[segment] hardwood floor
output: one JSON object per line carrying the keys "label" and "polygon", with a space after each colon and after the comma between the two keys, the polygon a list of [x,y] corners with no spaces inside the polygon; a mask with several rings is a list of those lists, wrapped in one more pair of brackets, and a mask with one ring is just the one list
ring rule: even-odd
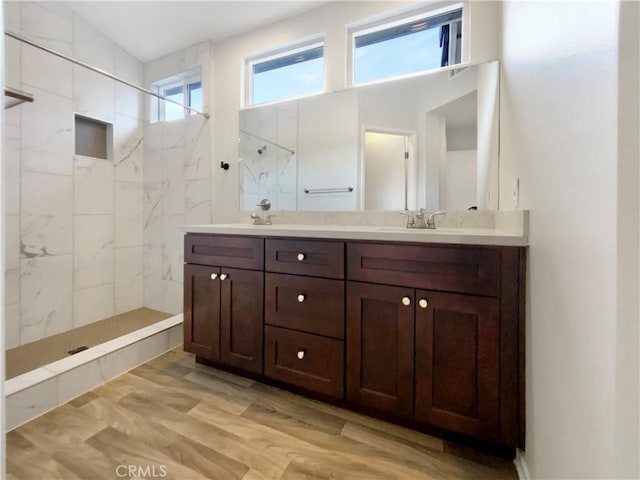
{"label": "hardwood floor", "polygon": [[312,400],[224,372],[195,364],[193,356],[177,349],[155,359],[7,434],[7,478],[12,480],[75,479],[89,480],[127,478],[206,479],[240,480],[285,479],[517,479],[515,469],[509,461],[473,454],[475,461],[462,457],[466,450],[453,447],[436,438]]}

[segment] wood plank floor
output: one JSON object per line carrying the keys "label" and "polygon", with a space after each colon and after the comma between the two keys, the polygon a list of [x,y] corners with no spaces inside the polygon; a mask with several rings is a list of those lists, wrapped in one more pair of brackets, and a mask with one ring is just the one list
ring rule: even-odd
{"label": "wood plank floor", "polygon": [[249,480],[272,479],[518,479],[512,462],[482,455],[463,457],[464,450],[451,447],[438,439],[293,394],[240,377],[196,364],[193,356],[176,349],[12,431],[7,434],[7,478],[24,480],[141,478]]}

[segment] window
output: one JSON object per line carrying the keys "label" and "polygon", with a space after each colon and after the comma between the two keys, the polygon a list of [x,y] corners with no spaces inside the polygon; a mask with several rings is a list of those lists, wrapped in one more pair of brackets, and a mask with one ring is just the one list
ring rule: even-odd
{"label": "window", "polygon": [[316,41],[302,45],[298,44],[296,48],[290,48],[273,53],[250,58],[246,62],[248,81],[247,103],[252,105],[323,92],[324,88],[324,44]]}
{"label": "window", "polygon": [[75,154],[78,155],[102,159],[109,159],[110,151],[110,142],[112,125],[96,120],[78,115],[75,115]]}
{"label": "window", "polygon": [[[200,69],[185,72],[163,79],[153,83],[151,89],[166,98],[198,110],[202,110],[203,101],[201,76]],[[181,118],[194,113],[173,103],[158,99],[155,103],[155,115],[151,116],[159,121],[167,121]]]}
{"label": "window", "polygon": [[357,28],[351,30],[353,46],[352,55],[352,84],[359,84],[396,77],[461,63],[462,43],[462,5],[457,5],[444,10],[433,11],[372,27]]}

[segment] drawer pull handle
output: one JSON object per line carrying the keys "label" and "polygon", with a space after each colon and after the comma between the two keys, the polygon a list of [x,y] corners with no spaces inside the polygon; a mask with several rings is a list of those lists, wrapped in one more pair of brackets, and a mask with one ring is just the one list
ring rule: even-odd
{"label": "drawer pull handle", "polygon": [[420,299],[419,302],[419,306],[424,309],[426,309],[428,307],[428,303],[426,299]]}
{"label": "drawer pull handle", "polygon": [[406,296],[402,298],[402,303],[404,306],[408,306],[411,305],[411,299],[408,297]]}
{"label": "drawer pull handle", "polygon": [[223,282],[228,276],[228,275],[223,273],[223,274],[220,275],[220,278]]}
{"label": "drawer pull handle", "polygon": [[297,256],[297,260],[299,261],[303,261],[305,258],[305,254],[303,253],[299,253]]}
{"label": "drawer pull handle", "polygon": [[300,360],[304,359],[306,353],[305,350],[299,350],[297,353],[297,358]]}
{"label": "drawer pull handle", "polygon": [[301,303],[305,301],[306,297],[306,295],[304,294],[299,294],[297,297],[298,303],[299,301]]}
{"label": "drawer pull handle", "polygon": [[216,279],[218,275],[216,273],[212,273],[214,274],[211,274],[211,280],[215,280]]}

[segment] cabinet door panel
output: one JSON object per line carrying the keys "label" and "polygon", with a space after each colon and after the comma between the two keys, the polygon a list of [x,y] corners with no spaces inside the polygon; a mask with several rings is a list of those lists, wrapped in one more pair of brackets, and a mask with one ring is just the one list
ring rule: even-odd
{"label": "cabinet door panel", "polygon": [[[220,357],[220,291],[219,268],[186,264],[184,268],[184,349],[209,360],[218,361]],[[217,275],[215,279],[211,278],[213,274]]]}
{"label": "cabinet door panel", "polygon": [[416,310],[416,418],[434,425],[465,434],[492,439],[498,434],[499,420],[499,335],[498,331],[499,319],[498,303],[495,299],[430,291],[417,291],[417,301],[424,299],[429,305],[423,309],[419,304]]}
{"label": "cabinet door panel", "polygon": [[[413,409],[414,316],[413,289],[348,282],[347,287],[347,400],[400,416],[411,416]],[[402,300],[405,296],[411,300],[411,305],[403,305]]]}
{"label": "cabinet door panel", "polygon": [[344,282],[339,280],[327,279],[290,275],[266,273],[265,323],[286,328],[340,339],[344,339]]}
{"label": "cabinet door panel", "polygon": [[265,375],[306,389],[339,398],[343,398],[344,386],[344,345],[342,341],[286,329],[269,326],[265,326]]}
{"label": "cabinet door panel", "polygon": [[248,371],[256,373],[262,373],[263,317],[263,272],[221,268],[221,277],[226,275],[225,279],[220,281],[221,295],[221,362]]}

